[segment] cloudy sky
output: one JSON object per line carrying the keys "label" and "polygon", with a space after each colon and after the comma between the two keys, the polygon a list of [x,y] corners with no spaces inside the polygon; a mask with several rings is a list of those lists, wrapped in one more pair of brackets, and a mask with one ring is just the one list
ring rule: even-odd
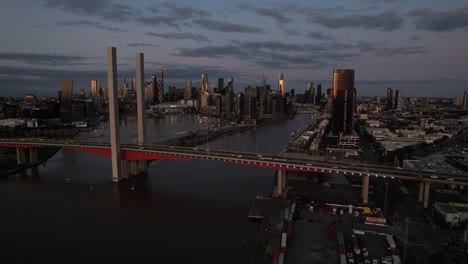
{"label": "cloudy sky", "polygon": [[117,48],[119,80],[135,75],[135,52],[143,52],[145,56],[145,78],[149,79],[161,67],[165,72],[165,85],[183,86],[191,78],[195,86],[200,86],[201,73],[208,73],[210,85],[216,84],[217,78],[234,78],[236,91],[242,91],[246,85],[259,86],[262,74],[267,76],[267,82],[276,88],[276,79],[279,73],[284,73],[286,90],[304,91],[308,82],[321,83],[325,89],[331,86],[333,68],[350,68],[356,71],[356,87],[361,95],[384,95],[387,87],[402,89],[404,96],[448,96],[461,95],[468,86],[468,0],[395,0],[271,1],[261,0],[253,1],[183,0],[173,1],[139,0],[128,1],[118,0],[3,0],[0,12],[0,94],[17,96],[29,92],[40,96],[55,95],[63,79],[73,79],[75,92],[82,88],[89,92],[91,79],[99,79],[103,84],[106,78],[106,47],[113,46]]}

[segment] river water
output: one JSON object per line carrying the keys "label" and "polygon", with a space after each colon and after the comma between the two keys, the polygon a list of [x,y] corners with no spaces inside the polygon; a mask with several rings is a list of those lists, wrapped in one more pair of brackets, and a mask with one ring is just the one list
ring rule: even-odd
{"label": "river water", "polygon": [[[258,195],[268,196],[271,192],[274,174],[274,170],[208,160],[185,160],[155,161],[150,164],[148,173],[117,184],[112,183],[110,159],[90,154],[61,150],[43,166],[39,166],[39,174],[33,177],[29,170],[27,176],[19,174],[0,181],[0,250],[3,256],[79,256],[105,257],[106,262],[122,262],[126,256],[139,260],[143,258],[160,263],[249,263],[254,254],[259,224],[249,221],[247,216],[254,198]],[[225,137],[209,143],[209,148],[259,152],[276,154],[281,152],[291,138],[290,133],[309,120],[309,115],[298,115],[292,119],[268,123],[245,132]],[[161,119],[147,119],[147,135],[150,142],[162,137],[169,137],[180,131],[204,128],[192,115],[180,116],[167,116]],[[128,119],[121,124],[121,136],[130,142],[135,132],[135,119]],[[93,140],[106,140],[108,131],[104,128],[90,133],[106,135]]]}

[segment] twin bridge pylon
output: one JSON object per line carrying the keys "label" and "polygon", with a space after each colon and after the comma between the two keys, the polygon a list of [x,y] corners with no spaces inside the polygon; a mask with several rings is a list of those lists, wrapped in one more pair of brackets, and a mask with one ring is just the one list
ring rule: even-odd
{"label": "twin bridge pylon", "polygon": [[[109,122],[112,169],[112,177],[114,182],[118,182],[133,175],[148,171],[147,170],[147,161],[143,160],[121,160],[121,153],[119,123],[117,76],[117,68],[116,47],[107,47],[107,54],[108,76],[109,104]],[[144,144],[146,139],[144,116],[145,105],[144,104],[144,54],[139,52],[140,53],[136,53],[136,87],[137,103],[138,135],[138,144]]]}

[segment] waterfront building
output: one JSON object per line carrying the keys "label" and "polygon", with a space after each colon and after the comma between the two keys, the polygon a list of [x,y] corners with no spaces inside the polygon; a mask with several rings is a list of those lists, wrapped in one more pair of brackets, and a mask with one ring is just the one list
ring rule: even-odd
{"label": "waterfront building", "polygon": [[350,69],[334,69],[333,76],[333,105],[332,110],[333,116],[332,129],[334,136],[342,133],[347,134],[351,134],[352,132],[354,120],[353,120],[355,104],[354,75],[354,70]]}
{"label": "waterfront building", "polygon": [[163,70],[161,69],[160,68],[157,72],[157,82],[156,93],[157,91],[156,98],[156,103],[163,103],[164,101],[164,79]]}
{"label": "waterfront building", "polygon": [[60,99],[60,107],[61,119],[62,123],[71,123],[73,120],[72,111],[72,107],[73,85],[73,81],[67,79],[62,81],[62,86],[59,101]]}

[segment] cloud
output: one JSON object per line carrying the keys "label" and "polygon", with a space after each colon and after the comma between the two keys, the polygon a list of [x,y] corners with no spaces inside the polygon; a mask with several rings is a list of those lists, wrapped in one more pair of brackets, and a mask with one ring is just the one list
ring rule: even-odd
{"label": "cloud", "polygon": [[232,23],[209,19],[195,19],[192,23],[203,27],[209,30],[222,32],[233,33],[233,32],[240,33],[266,33],[262,29],[245,25]]}
{"label": "cloud", "polygon": [[76,13],[94,13],[106,7],[110,2],[110,0],[46,0],[46,4],[50,7],[54,7],[59,8],[66,11]]}
{"label": "cloud", "polygon": [[416,26],[419,29],[438,32],[453,31],[459,29],[463,29],[468,32],[468,7],[463,7],[465,8],[461,8],[444,11],[433,11],[427,8],[425,9],[419,9],[413,10],[407,13],[407,15],[414,18]]}
{"label": "cloud", "polygon": [[143,17],[137,18],[136,21],[140,22],[143,24],[153,26],[161,25],[165,25],[176,28],[180,28],[178,23],[180,19],[171,17],[169,16],[145,16]]}
{"label": "cloud", "polygon": [[159,47],[159,45],[157,45],[146,43],[130,43],[126,44],[126,46],[133,47]]}
{"label": "cloud", "polygon": [[239,8],[246,11],[250,11],[262,16],[264,16],[272,18],[278,22],[280,24],[282,24],[292,22],[292,19],[289,18],[284,15],[284,10],[283,12],[281,8],[276,8],[254,7],[248,4],[242,4],[237,5]]}
{"label": "cloud", "polygon": [[92,15],[97,16],[107,21],[126,22],[133,18],[137,11],[130,6],[123,4],[115,4],[111,3],[111,0],[45,0],[45,2],[48,7],[61,9],[67,12],[83,15]]}
{"label": "cloud", "polygon": [[24,53],[12,52],[0,52],[0,60],[19,61],[34,65],[49,65],[53,66],[58,65],[77,65],[86,64],[81,61],[89,59],[89,57],[77,56],[62,55],[50,54]]}
{"label": "cloud", "polygon": [[176,32],[170,33],[157,33],[147,32],[146,35],[154,36],[169,39],[192,39],[197,41],[206,42],[210,42],[210,40],[206,37],[202,35],[194,34],[190,32],[184,33],[174,33]]}
{"label": "cloud", "polygon": [[210,16],[210,15],[207,11],[200,9],[194,8],[190,6],[177,5],[177,4],[170,2],[164,2],[166,3],[162,3],[161,7],[168,10],[170,12],[175,16],[182,16],[191,18],[194,17],[199,17]]}
{"label": "cloud", "polygon": [[395,47],[385,44],[381,44],[362,41],[355,43],[344,43],[337,41],[330,41],[320,44],[310,43],[296,44],[277,41],[243,41],[231,40],[229,44],[223,45],[211,45],[195,48],[183,47],[177,49],[177,52],[171,55],[198,58],[209,58],[214,59],[235,58],[249,63],[258,65],[269,68],[321,68],[352,60],[360,56],[368,54],[380,57],[389,57],[401,55],[419,54],[423,54],[427,53],[426,48],[421,46],[407,46]]}
{"label": "cloud", "polygon": [[427,52],[425,47],[419,46],[396,47],[391,47],[385,46],[381,44],[377,44],[364,41],[358,42],[358,47],[361,52],[365,52],[372,53],[379,57],[384,57],[401,55],[422,54],[426,54]]}
{"label": "cloud", "polygon": [[146,25],[154,26],[159,25],[164,25],[175,28],[179,29],[181,25],[191,27],[191,24],[185,21],[195,18],[203,18],[211,15],[207,11],[183,5],[178,5],[174,3],[164,2],[164,3],[147,7],[147,10],[156,15],[146,16],[140,17],[136,19],[136,21]]}
{"label": "cloud", "polygon": [[334,38],[331,35],[325,34],[324,35],[323,31],[313,31],[309,33],[306,36],[313,39],[322,40],[330,40]]}
{"label": "cloud", "polygon": [[86,20],[78,20],[76,21],[68,21],[58,22],[57,25],[64,26],[84,26],[95,27],[95,28],[107,30],[117,32],[124,32],[127,30],[123,30],[115,27],[104,26],[102,22]]}
{"label": "cloud", "polygon": [[344,50],[327,49],[324,45],[312,44],[298,44],[286,43],[278,41],[237,41],[233,40],[230,44],[222,46],[216,46],[212,45],[198,48],[179,48],[177,53],[171,55],[190,57],[202,57],[218,59],[230,57],[242,60],[265,67],[272,68],[285,68],[289,67],[312,68],[324,67],[335,61],[346,61],[358,55],[357,53]]}
{"label": "cloud", "polygon": [[401,28],[403,23],[403,19],[400,15],[393,11],[387,11],[374,15],[366,15],[354,14],[342,16],[323,16],[323,14],[319,16],[309,16],[308,21],[315,24],[319,24],[325,27],[334,29],[343,28],[347,28],[352,27],[352,28],[375,29],[381,29],[385,31],[390,31],[395,30]]}

